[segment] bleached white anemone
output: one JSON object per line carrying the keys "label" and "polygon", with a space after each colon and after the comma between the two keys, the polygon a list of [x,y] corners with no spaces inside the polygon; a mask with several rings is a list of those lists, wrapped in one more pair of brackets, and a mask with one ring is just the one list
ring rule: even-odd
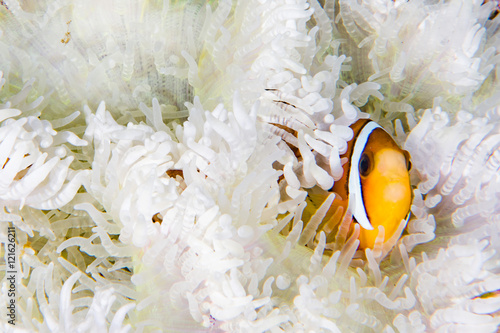
{"label": "bleached white anemone", "polygon": [[[459,330],[496,331],[500,321],[499,237],[500,95],[496,78],[499,46],[493,2],[472,1],[304,1],[86,1],[2,1],[0,9],[0,122],[0,168],[1,242],[7,244],[7,224],[16,226],[19,264],[16,285],[16,327],[1,318],[3,331],[115,332],[142,331],[355,331],[413,332]],[[372,250],[357,251],[359,225],[349,234],[348,218],[331,239],[302,220],[309,188],[327,190],[342,177],[342,155],[353,135],[348,125],[368,116],[381,123],[412,156],[413,214],[400,239],[379,240]],[[333,200],[333,196],[306,209],[314,221],[321,221]],[[0,295],[2,305],[11,302],[5,277]]]}
{"label": "bleached white anemone", "polygon": [[[411,112],[415,109],[432,107],[435,98],[445,104],[448,112],[457,111],[464,108],[473,110],[472,99],[485,80],[496,67],[497,60],[495,56],[498,42],[493,36],[496,32],[498,22],[489,18],[495,6],[494,1],[447,1],[443,2],[433,1],[355,1],[341,0],[339,4],[339,15],[337,19],[342,18],[343,24],[334,26],[342,33],[348,35],[349,41],[345,46],[340,43],[340,49],[350,53],[355,62],[360,56],[364,65],[353,67],[350,75],[356,80],[367,80],[381,84],[386,98],[383,102],[374,105],[375,112]],[[488,87],[492,83],[487,81]]]}

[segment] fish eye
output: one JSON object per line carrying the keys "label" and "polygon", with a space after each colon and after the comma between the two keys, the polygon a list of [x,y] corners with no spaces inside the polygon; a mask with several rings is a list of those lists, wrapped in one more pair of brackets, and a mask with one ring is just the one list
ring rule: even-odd
{"label": "fish eye", "polygon": [[365,153],[364,152],[361,156],[359,163],[359,171],[360,175],[365,177],[370,173],[371,169],[371,164],[369,156]]}

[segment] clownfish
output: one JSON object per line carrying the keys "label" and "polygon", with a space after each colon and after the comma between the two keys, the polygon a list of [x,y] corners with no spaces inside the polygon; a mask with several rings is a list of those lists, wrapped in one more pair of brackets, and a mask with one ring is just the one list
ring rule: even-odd
{"label": "clownfish", "polygon": [[[374,248],[375,242],[379,232],[378,226],[384,226],[384,243],[394,236],[403,220],[407,223],[410,217],[410,211],[413,195],[410,180],[411,161],[409,153],[399,147],[392,137],[377,123],[368,119],[360,119],[350,126],[353,132],[353,138],[347,142],[347,150],[339,157],[347,162],[342,165],[343,171],[341,179],[335,181],[332,187],[327,191],[315,187],[305,190],[309,193],[306,199],[307,204],[302,214],[302,219],[304,226],[308,224],[312,217],[331,192],[335,193],[335,197],[323,219],[316,229],[316,235],[321,231],[325,232],[328,243],[334,240],[341,222],[349,211],[352,216],[352,222],[360,224],[359,249]],[[298,147],[291,139],[297,136],[297,131],[289,127],[287,122],[281,121],[267,121],[273,127],[272,132],[281,137],[300,162],[302,158]],[[284,104],[285,108],[290,106],[296,108],[292,104],[279,100],[273,102]],[[288,232],[294,227],[290,223]],[[283,174],[278,181],[284,179]],[[353,223],[349,230],[353,231]]]}
{"label": "clownfish", "polygon": [[348,142],[348,148],[341,158],[347,158],[347,162],[343,166],[343,177],[335,183],[329,191],[334,192],[341,197],[335,199],[332,205],[340,205],[344,207],[344,212],[349,209],[355,221],[361,226],[359,238],[360,242],[359,249],[373,248],[378,232],[378,226],[383,225],[385,232],[385,241],[394,235],[403,219],[409,221],[412,193],[409,172],[411,168],[410,156],[408,152],[401,149],[389,134],[379,125],[373,121],[366,119],[361,119],[350,126],[353,131],[353,139]]}
{"label": "clownfish", "polygon": [[[325,200],[330,192],[334,192],[336,196],[323,220],[317,228],[317,233],[324,230],[327,235],[327,243],[335,238],[335,231],[344,216],[335,216],[340,206],[344,214],[348,209],[352,215],[353,222],[360,224],[359,249],[373,248],[379,232],[378,227],[384,226],[384,243],[394,235],[403,219],[407,222],[410,216],[410,208],[413,197],[410,181],[411,162],[409,153],[399,147],[392,137],[377,123],[368,119],[360,119],[350,126],[353,131],[353,138],[348,142],[346,152],[339,157],[348,161],[342,165],[343,175],[327,192],[315,188],[307,189],[308,195],[306,208],[301,219],[307,224],[321,202]],[[296,137],[296,131],[290,129],[283,125],[272,123],[270,124]],[[302,158],[298,149],[282,137],[298,159]],[[284,136],[282,131],[277,133]]]}

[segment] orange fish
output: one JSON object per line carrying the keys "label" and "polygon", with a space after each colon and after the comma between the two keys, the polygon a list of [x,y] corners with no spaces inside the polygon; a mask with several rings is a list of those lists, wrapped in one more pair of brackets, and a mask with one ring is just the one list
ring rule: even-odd
{"label": "orange fish", "polygon": [[385,240],[393,236],[402,220],[409,220],[412,195],[409,172],[411,168],[410,156],[408,152],[400,148],[386,131],[375,122],[365,119],[360,119],[351,126],[354,133],[353,139],[348,144],[347,152],[340,157],[347,158],[348,162],[343,165],[343,176],[340,180],[336,181],[330,191],[337,194],[341,197],[335,199],[332,205],[339,205],[350,210],[355,221],[361,225],[359,240],[361,249],[373,248],[378,232],[378,226],[382,225],[385,230]]}

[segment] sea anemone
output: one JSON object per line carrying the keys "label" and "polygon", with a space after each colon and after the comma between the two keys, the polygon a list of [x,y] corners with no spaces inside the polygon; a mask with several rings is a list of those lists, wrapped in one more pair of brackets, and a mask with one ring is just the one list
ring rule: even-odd
{"label": "sea anemone", "polygon": [[[415,332],[438,331],[497,331],[500,321],[500,245],[500,93],[497,80],[500,18],[494,1],[315,0],[181,1],[4,1],[0,4],[0,168],[1,242],[5,251],[0,302],[4,308],[15,302],[15,317],[2,315],[2,330],[15,332],[240,331],[352,331]],[[353,135],[350,125],[363,118],[371,118],[384,127],[411,156],[413,198],[410,221],[402,221],[394,237],[385,240],[383,227],[372,249],[358,249],[359,225],[351,223],[350,212],[337,211],[338,226],[326,233],[317,228],[330,212],[335,194],[326,192],[343,176],[341,157]],[[14,267],[9,254],[13,243],[16,249]],[[326,194],[318,202],[315,190]]]}

